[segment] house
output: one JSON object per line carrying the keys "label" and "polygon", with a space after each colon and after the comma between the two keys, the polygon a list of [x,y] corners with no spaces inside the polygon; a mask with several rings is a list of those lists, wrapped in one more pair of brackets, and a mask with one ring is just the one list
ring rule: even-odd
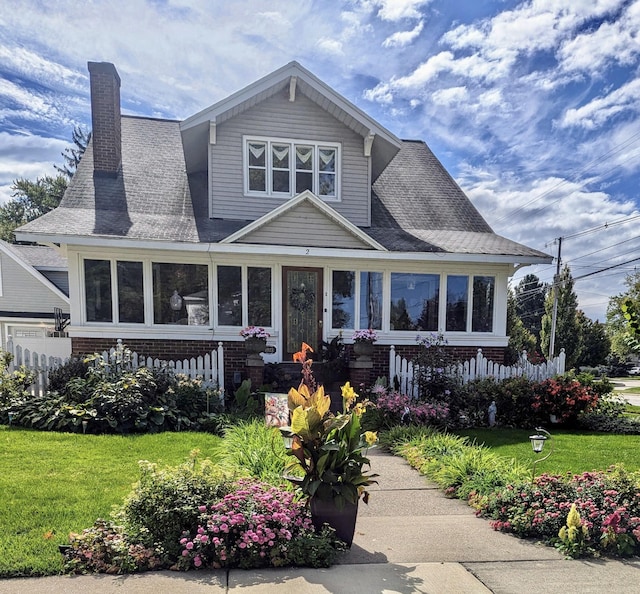
{"label": "house", "polygon": [[54,249],[50,247],[29,245],[16,245],[0,241],[0,337],[2,349],[7,349],[9,340],[23,349],[56,357],[68,357],[71,352],[71,341],[63,330],[69,315],[69,293],[67,261]]}
{"label": "house", "polygon": [[69,329],[74,354],[109,348],[119,338],[139,352],[160,357],[197,355],[223,342],[227,370],[242,368],[246,359],[240,330],[247,325],[263,326],[271,333],[269,362],[289,361],[303,340],[314,347],[340,333],[349,344],[355,329],[375,328],[378,332],[372,374],[385,374],[390,344],[406,356],[416,351],[416,334],[442,331],[457,354],[471,357],[480,347],[489,357],[501,361],[506,344],[507,281],[519,266],[551,262],[548,255],[495,234],[424,142],[401,140],[294,61],[182,122],[120,115],[120,78],[113,64],[89,62],[93,137],[59,207],[18,230],[18,239],[58,246],[69,262],[71,321]]}

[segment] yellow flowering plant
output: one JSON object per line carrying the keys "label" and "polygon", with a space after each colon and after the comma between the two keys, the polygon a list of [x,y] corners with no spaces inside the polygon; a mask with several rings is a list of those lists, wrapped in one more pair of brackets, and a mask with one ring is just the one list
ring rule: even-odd
{"label": "yellow flowering plant", "polygon": [[330,411],[330,398],[321,386],[316,386],[311,377],[307,352],[311,350],[307,345],[293,359],[303,363],[303,380],[298,389],[292,388],[288,395],[291,418],[291,430],[284,435],[292,438],[292,446],[288,453],[293,459],[287,466],[286,472],[291,475],[301,475],[300,479],[295,482],[305,495],[327,501],[331,500],[340,508],[347,503],[355,504],[361,496],[364,502],[368,504],[368,494],[366,487],[374,483],[377,475],[364,471],[364,466],[371,466],[365,452],[378,441],[376,433],[369,431],[362,431],[361,416],[370,403],[366,400],[358,400],[358,395],[348,382],[342,387],[343,411],[336,414]]}

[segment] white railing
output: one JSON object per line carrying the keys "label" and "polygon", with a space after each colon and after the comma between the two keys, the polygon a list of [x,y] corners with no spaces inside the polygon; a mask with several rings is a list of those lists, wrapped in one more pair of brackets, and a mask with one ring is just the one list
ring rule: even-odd
{"label": "white railing", "polygon": [[[158,358],[144,357],[133,352],[127,362],[127,366],[133,369],[145,366],[151,368],[168,368],[194,379],[201,378],[206,382],[213,384],[220,389],[224,390],[224,362],[223,343],[219,342],[217,348],[201,356],[180,360],[162,360]],[[57,357],[51,357],[24,349],[9,339],[7,343],[7,350],[14,356],[9,368],[10,372],[23,365],[35,373],[36,378],[30,389],[32,395],[40,395],[46,392],[49,371],[68,360]],[[102,353],[103,358],[108,361],[114,359],[118,351],[122,352],[122,340],[118,339],[118,346]]]}
{"label": "white railing", "polygon": [[[485,358],[482,353],[482,349],[478,349],[476,357],[464,362],[455,364],[448,368],[446,372],[459,378],[464,384],[477,379],[489,378],[499,381],[513,377],[526,377],[533,381],[541,381],[564,373],[566,356],[563,348],[557,357],[544,363],[536,364],[528,362],[526,350],[522,353],[518,362],[510,366],[499,364]],[[417,397],[419,393],[416,377],[418,369],[416,364],[396,354],[393,344],[390,348],[389,367],[389,381],[392,386],[397,381],[401,393]]]}

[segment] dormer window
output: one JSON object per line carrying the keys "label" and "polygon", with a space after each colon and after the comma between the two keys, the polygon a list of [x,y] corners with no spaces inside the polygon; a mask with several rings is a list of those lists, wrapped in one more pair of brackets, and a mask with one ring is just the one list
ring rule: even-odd
{"label": "dormer window", "polygon": [[258,138],[244,138],[245,185],[245,194],[290,198],[308,189],[318,196],[328,200],[339,200],[339,176],[340,148],[339,144],[313,142],[301,140]]}

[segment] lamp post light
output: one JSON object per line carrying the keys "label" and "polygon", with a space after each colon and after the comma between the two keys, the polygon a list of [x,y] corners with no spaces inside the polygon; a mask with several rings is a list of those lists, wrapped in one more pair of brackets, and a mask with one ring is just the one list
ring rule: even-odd
{"label": "lamp post light", "polygon": [[539,427],[535,429],[537,433],[529,437],[533,451],[537,454],[542,453],[546,441],[551,439],[551,450],[546,455],[535,460],[533,464],[532,473],[532,483],[534,482],[536,465],[550,457],[554,450],[554,443],[549,432],[542,428]]}

